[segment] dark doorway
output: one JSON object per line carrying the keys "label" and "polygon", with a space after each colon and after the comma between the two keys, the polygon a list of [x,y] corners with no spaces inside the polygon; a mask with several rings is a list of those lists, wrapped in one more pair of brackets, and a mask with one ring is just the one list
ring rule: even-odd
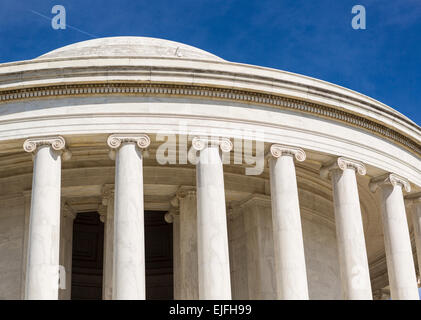
{"label": "dark doorway", "polygon": [[172,224],[165,223],[164,216],[166,212],[150,211],[145,211],[144,219],[145,221],[145,240],[146,296],[147,299],[156,300],[169,300],[173,299],[173,235]]}
{"label": "dark doorway", "polygon": [[[72,277],[71,300],[102,300],[103,255],[104,233],[104,224],[100,221],[98,213],[80,213],[74,221],[73,232]],[[173,299],[173,235],[172,225],[165,222],[164,216],[166,212],[152,211],[145,211],[144,217],[145,229],[145,255],[146,289],[146,298],[152,300],[169,300]]]}
{"label": "dark doorway", "polygon": [[104,230],[104,225],[100,220],[98,213],[95,212],[91,213],[79,213],[74,221],[73,232],[72,272],[72,277],[71,300],[102,300],[102,294],[103,258]]}

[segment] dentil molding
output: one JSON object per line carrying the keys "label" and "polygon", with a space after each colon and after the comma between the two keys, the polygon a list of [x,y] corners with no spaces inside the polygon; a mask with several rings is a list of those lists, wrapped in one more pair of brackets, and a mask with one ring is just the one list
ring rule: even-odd
{"label": "dentil molding", "polygon": [[118,95],[139,95],[174,96],[206,98],[237,101],[247,103],[252,103],[273,106],[285,109],[290,109],[346,123],[355,127],[359,127],[394,141],[415,152],[421,155],[421,144],[395,130],[373,121],[352,113],[330,107],[296,99],[288,98],[266,93],[251,92],[243,90],[228,88],[221,88],[189,85],[155,84],[101,83],[91,84],[53,85],[28,88],[13,89],[0,91],[0,102],[6,102],[15,100],[64,96],[77,96],[113,94]]}

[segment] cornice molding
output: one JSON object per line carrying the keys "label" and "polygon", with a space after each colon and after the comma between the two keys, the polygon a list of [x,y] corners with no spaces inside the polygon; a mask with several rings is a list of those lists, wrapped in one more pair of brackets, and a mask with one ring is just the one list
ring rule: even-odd
{"label": "cornice molding", "polygon": [[[191,197],[195,198],[197,193],[195,187],[193,187],[183,186],[179,188],[176,193],[177,202],[179,202],[180,199],[183,199],[187,197]],[[179,206],[174,206],[177,207]]]}
{"label": "cornice molding", "polygon": [[243,208],[252,205],[261,204],[259,205],[265,206],[269,209],[271,209],[271,196],[269,195],[260,194],[254,193],[256,194],[252,194],[244,199],[240,201],[231,201],[230,204],[230,208],[232,209]]}
{"label": "cornice molding", "polygon": [[77,216],[77,211],[72,208],[68,203],[64,203],[63,208],[63,216],[66,218],[71,218],[73,221]]}
{"label": "cornice molding", "polygon": [[347,123],[348,125],[364,129],[377,135],[391,140],[416,153],[421,156],[421,144],[409,138],[397,131],[376,122],[355,114],[334,108],[296,99],[288,98],[266,93],[248,91],[230,88],[211,87],[190,85],[183,85],[140,83],[96,83],[90,84],[56,85],[7,90],[0,91],[0,102],[7,102],[16,100],[68,96],[105,95],[115,95],[166,96],[193,97],[235,101],[246,103],[251,103],[292,110],[315,115],[319,117]]}
{"label": "cornice molding", "polygon": [[408,205],[415,205],[413,204],[421,205],[421,192],[417,192],[419,193],[410,194],[405,197],[405,204]]}
{"label": "cornice molding", "polygon": [[104,184],[102,188],[102,204],[103,206],[107,206],[109,205],[109,201],[114,199],[114,195],[115,189],[114,184]]}

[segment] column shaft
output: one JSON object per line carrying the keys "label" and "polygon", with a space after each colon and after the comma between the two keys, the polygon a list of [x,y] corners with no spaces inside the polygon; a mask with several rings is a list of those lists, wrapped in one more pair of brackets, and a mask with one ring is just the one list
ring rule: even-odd
{"label": "column shaft", "polygon": [[179,217],[180,221],[180,262],[181,280],[180,278],[181,286],[180,288],[181,292],[181,299],[186,300],[196,300],[199,298],[198,285],[198,261],[197,238],[197,204],[195,192],[189,191],[185,196],[181,196],[179,201],[180,201]]}
{"label": "column shaft", "polygon": [[371,300],[372,296],[370,279],[363,227],[355,170],[351,168],[332,170],[331,174],[333,191],[336,228],[339,261],[341,273],[342,289],[344,299],[355,300]]}
{"label": "column shaft", "polygon": [[26,278],[26,299],[47,299],[54,300],[58,299],[58,273],[59,257],[60,235],[60,211],[61,165],[61,154],[53,149],[48,145],[45,144],[38,147],[34,157],[34,164],[31,207],[28,253],[27,280]]}
{"label": "column shaft", "polygon": [[274,248],[272,214],[271,201],[270,197],[261,195],[253,195],[248,200],[233,208],[229,226],[229,236],[232,246],[232,252],[229,252],[233,259],[233,264],[232,276],[242,280],[233,281],[233,293],[240,293],[240,297],[232,297],[236,299],[267,300],[272,300],[277,298],[276,278],[274,262]]}
{"label": "column shaft", "polygon": [[64,266],[65,272],[65,290],[59,290],[59,300],[71,300],[72,267],[73,240],[73,226],[77,213],[71,209],[68,204],[64,204],[62,211],[61,230],[60,259],[60,264]]}
{"label": "column shaft", "polygon": [[270,172],[272,211],[274,250],[277,286],[277,293],[278,299],[308,299],[308,292],[306,268],[302,232],[296,177],[293,155],[289,154],[283,154],[276,158],[270,158]]}
{"label": "column shaft", "polygon": [[416,202],[414,203],[412,211],[412,218],[414,230],[414,234],[416,247],[417,255],[418,266],[419,274],[421,271],[421,194],[420,196]]}
{"label": "column shaft", "polygon": [[114,300],[120,300],[145,299],[145,268],[144,245],[144,215],[143,192],[143,178],[142,157],[141,152],[133,142],[122,143],[116,154],[115,197],[114,236],[114,252],[113,281],[114,281],[112,294]]}
{"label": "column shaft", "polygon": [[418,300],[419,298],[414,264],[411,245],[404,201],[403,196],[403,187],[409,193],[411,189],[409,181],[393,173],[390,173],[383,176],[372,178],[370,182],[370,188],[373,193],[378,189],[380,190],[380,196],[386,256],[388,274],[390,291],[392,300]]}
{"label": "column shaft", "polygon": [[223,169],[221,157],[218,146],[205,146],[200,152],[200,159],[196,169],[197,199],[197,216],[198,257],[199,299],[209,300],[210,299],[231,299],[230,269],[229,264],[228,242]]}
{"label": "column shaft", "polygon": [[400,185],[385,184],[380,188],[382,201],[382,213],[385,242],[386,256],[391,294],[392,300],[407,300],[411,299],[418,300],[419,298],[413,258],[404,203],[402,189]]}
{"label": "column shaft", "polygon": [[103,199],[103,205],[106,205],[105,209],[107,213],[103,216],[104,224],[104,250],[103,273],[103,300],[112,300],[113,277],[113,273],[114,239],[114,191],[109,188],[106,188],[105,195]]}
{"label": "column shaft", "polygon": [[173,291],[174,296],[174,300],[181,300],[181,279],[180,256],[181,254],[180,249],[180,218],[178,214],[173,216],[173,222],[172,220],[173,226],[173,284],[174,288]]}

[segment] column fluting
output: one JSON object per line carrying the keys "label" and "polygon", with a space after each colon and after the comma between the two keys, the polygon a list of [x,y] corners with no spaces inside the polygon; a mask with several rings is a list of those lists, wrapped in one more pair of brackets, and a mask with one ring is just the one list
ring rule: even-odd
{"label": "column fluting", "polygon": [[114,185],[107,184],[103,186],[102,195],[102,204],[99,209],[100,218],[104,225],[104,238],[103,271],[103,300],[112,300],[113,274],[113,268],[114,224]]}
{"label": "column fluting", "polygon": [[417,255],[418,269],[420,273],[421,271],[421,193],[416,193],[418,194],[413,194],[409,195],[405,201],[411,207],[412,215],[412,220],[414,233],[415,243]]}
{"label": "column fluting", "polygon": [[181,299],[188,300],[196,300],[199,298],[198,287],[198,261],[197,238],[197,209],[196,190],[183,190],[178,193],[179,203],[180,233],[180,248],[181,288]]}
{"label": "column fluting", "polygon": [[294,161],[294,157],[299,161],[304,161],[306,157],[304,150],[297,148],[275,144],[270,147],[270,156],[269,161],[272,210],[273,237],[274,243],[275,269],[277,285],[277,295],[278,299],[289,300],[289,299],[300,300],[308,299],[308,289],[306,268],[300,212],[295,168]]}
{"label": "column fluting", "polygon": [[34,159],[29,231],[27,271],[26,280],[25,298],[29,299],[44,300],[42,299],[54,300],[58,299],[59,269],[60,225],[60,211],[61,207],[60,203],[61,191],[61,165],[62,153],[65,147],[65,141],[61,136],[49,137],[27,139],[23,146],[25,151],[33,153],[33,161]]}
{"label": "column fluting", "polygon": [[[65,289],[60,288],[59,293],[59,300],[71,300],[72,267],[73,240],[73,229],[74,221],[77,215],[76,211],[72,209],[70,205],[65,202],[62,206],[62,216],[60,236],[61,240],[60,251],[60,264],[64,267],[65,273]],[[61,200],[62,204],[64,201],[62,198]]]}
{"label": "column fluting", "polygon": [[321,175],[326,178],[330,175],[332,184],[338,251],[343,298],[349,300],[371,300],[372,296],[369,270],[361,211],[357,183],[356,176],[356,172],[361,175],[365,175],[366,171],[365,166],[360,162],[353,160],[339,157],[334,163],[321,169]]}
{"label": "column fluting", "polygon": [[227,139],[208,139],[195,137],[193,140],[193,148],[200,151],[199,160],[196,166],[197,210],[198,265],[199,299],[204,300],[218,299],[225,300],[231,299],[231,287],[228,245],[227,224],[224,182],[223,167],[220,149],[224,152],[229,152],[232,148],[232,143]]}
{"label": "column fluting", "polygon": [[403,187],[408,193],[410,190],[410,185],[407,180],[392,173],[381,177],[373,178],[370,183],[370,188],[373,193],[378,189],[381,194],[381,202],[383,225],[387,265],[391,295],[392,300],[418,300],[419,298],[414,264],[409,233],[403,196]]}
{"label": "column fluting", "polygon": [[143,162],[141,149],[148,147],[150,143],[149,136],[141,134],[125,135],[114,134],[108,137],[108,144],[115,152],[115,187],[114,232],[113,273],[113,285],[112,294],[113,300],[140,300],[145,299],[145,259],[144,236],[144,210],[143,187]]}

